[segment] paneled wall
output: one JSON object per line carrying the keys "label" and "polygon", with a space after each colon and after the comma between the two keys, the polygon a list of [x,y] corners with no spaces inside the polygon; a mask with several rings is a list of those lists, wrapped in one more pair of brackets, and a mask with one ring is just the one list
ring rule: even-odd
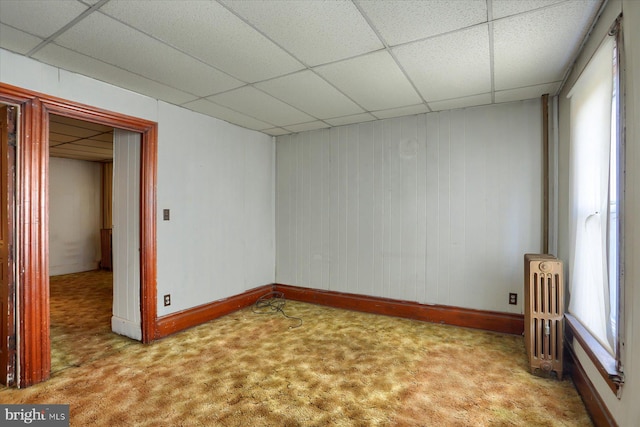
{"label": "paneled wall", "polygon": [[115,128],[114,133],[113,190],[113,227],[112,231],[113,247],[113,304],[112,331],[138,340],[142,339],[140,303],[140,183],[141,157],[141,134]]}
{"label": "paneled wall", "polygon": [[[522,285],[523,253],[541,251],[541,105],[539,99],[521,102],[404,117],[278,137],[276,144],[276,281],[285,284],[415,301],[489,310],[522,312]],[[520,296],[518,306],[508,305],[508,292],[517,292]]]}
{"label": "paneled wall", "polygon": [[69,159],[55,158],[50,158],[49,163],[49,275],[55,275],[66,274],[97,269],[100,258],[100,182],[100,163]]}

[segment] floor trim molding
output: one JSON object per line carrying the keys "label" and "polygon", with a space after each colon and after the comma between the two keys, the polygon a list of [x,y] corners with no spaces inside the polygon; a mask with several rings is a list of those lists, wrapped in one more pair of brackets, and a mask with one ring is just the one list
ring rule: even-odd
{"label": "floor trim molding", "polygon": [[369,313],[392,316],[430,322],[518,335],[524,332],[524,315],[471,309],[450,306],[422,304],[415,302],[332,291],[320,290],[281,284],[272,284],[255,288],[234,296],[160,317],[156,319],[154,339],[159,339],[180,331],[203,323],[252,305],[260,297],[272,291],[282,292],[286,299]]}
{"label": "floor trim molding", "polygon": [[450,306],[421,304],[416,302],[398,300],[380,297],[313,289],[282,284],[274,284],[274,290],[282,292],[287,299],[358,311],[399,317],[430,322],[492,331],[496,332],[520,335],[524,333],[524,315],[498,312],[470,309]]}
{"label": "floor trim molding", "polygon": [[584,403],[588,413],[591,417],[593,422],[596,427],[617,427],[618,425],[592,383],[582,365],[569,344],[565,344],[565,360],[568,362],[567,367],[574,384]]}
{"label": "floor trim molding", "polygon": [[156,318],[155,339],[160,339],[172,334],[198,325],[236,311],[254,304],[259,297],[273,290],[273,285],[270,284],[255,288],[233,296],[220,300]]}

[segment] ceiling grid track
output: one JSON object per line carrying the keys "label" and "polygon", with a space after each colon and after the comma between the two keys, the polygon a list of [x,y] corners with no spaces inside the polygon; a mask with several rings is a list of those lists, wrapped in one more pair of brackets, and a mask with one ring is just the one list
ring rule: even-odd
{"label": "ceiling grid track", "polygon": [[494,34],[493,11],[493,0],[487,0],[487,18],[488,26],[489,48],[489,63],[490,67],[491,89],[491,104],[495,103],[495,78],[494,45]]}
{"label": "ceiling grid track", "polygon": [[569,0],[528,1],[478,0],[385,2],[355,0],[339,2],[295,1],[248,2],[239,0],[149,2],[90,0],[56,2],[0,1],[0,54],[18,54],[57,68],[59,76],[64,71],[79,74],[240,126],[275,136],[394,117],[532,99],[560,90],[583,42],[606,0]]}
{"label": "ceiling grid track", "polygon": [[106,3],[111,0],[101,0],[86,10],[57,31],[48,37],[35,47],[26,54],[27,57],[31,57],[40,50],[47,45],[52,42],[58,37],[74,26],[79,22],[86,18],[90,14],[99,9]]}

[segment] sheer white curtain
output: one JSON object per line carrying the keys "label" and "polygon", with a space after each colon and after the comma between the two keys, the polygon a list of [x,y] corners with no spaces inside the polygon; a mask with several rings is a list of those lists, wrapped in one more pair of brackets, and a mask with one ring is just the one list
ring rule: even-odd
{"label": "sheer white curtain", "polygon": [[614,38],[609,36],[600,46],[569,93],[570,103],[570,213],[570,235],[572,247],[570,254],[570,296],[569,311],[613,354],[614,345],[611,334],[608,265],[609,183],[610,167],[613,79],[613,55],[615,44]]}

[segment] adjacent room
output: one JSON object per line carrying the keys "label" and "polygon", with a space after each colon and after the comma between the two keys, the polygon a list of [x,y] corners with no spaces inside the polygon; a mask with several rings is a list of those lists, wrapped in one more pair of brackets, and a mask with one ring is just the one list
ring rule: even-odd
{"label": "adjacent room", "polygon": [[634,397],[640,392],[639,292],[635,291],[640,191],[635,187],[640,159],[640,3],[633,0],[575,0],[267,1],[205,0],[157,1],[98,0],[32,1],[0,0],[0,97],[2,132],[2,182],[0,403],[69,405],[70,425],[560,425],[633,426],[640,416]]}
{"label": "adjacent room", "polygon": [[112,236],[114,129],[107,126],[51,114],[49,122],[49,244],[51,367],[52,374],[86,362],[135,341],[111,332],[111,314],[113,310]]}

